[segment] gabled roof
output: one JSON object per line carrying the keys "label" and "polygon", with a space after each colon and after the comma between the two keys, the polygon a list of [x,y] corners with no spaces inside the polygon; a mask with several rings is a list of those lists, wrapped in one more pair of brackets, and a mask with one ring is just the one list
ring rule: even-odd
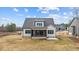
{"label": "gabled roof", "polygon": [[[70,23],[69,26],[71,26],[72,23],[74,22],[74,24],[77,24],[78,23],[79,24],[79,17],[74,17]],[[76,21],[75,20],[76,20]],[[75,22],[74,21],[75,21]]]}
{"label": "gabled roof", "polygon": [[49,25],[53,25],[54,27],[54,23],[53,18],[26,18],[23,25],[23,29],[32,28],[30,29],[35,29],[35,26],[32,24],[36,21],[44,21],[45,22],[44,25],[46,25],[42,28],[45,28]]}

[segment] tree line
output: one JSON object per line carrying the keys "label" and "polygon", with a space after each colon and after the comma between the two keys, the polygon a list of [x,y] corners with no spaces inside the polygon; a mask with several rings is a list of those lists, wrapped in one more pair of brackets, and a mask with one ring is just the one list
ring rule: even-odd
{"label": "tree line", "polygon": [[15,23],[9,23],[11,24],[8,23],[5,27],[3,23],[1,27],[0,27],[2,30],[3,31],[10,32],[21,31],[23,29],[21,27],[17,27]]}

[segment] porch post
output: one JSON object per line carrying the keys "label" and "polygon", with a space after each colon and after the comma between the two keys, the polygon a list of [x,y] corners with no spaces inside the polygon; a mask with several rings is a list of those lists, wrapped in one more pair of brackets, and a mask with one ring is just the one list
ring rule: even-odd
{"label": "porch post", "polygon": [[48,34],[48,30],[46,30],[46,38]]}
{"label": "porch post", "polygon": [[35,31],[34,29],[32,34],[33,34],[34,37],[35,35]]}

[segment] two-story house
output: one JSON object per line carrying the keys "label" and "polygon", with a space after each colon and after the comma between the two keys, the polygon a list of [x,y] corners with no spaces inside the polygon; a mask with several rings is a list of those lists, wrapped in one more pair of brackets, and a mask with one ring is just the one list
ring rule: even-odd
{"label": "two-story house", "polygon": [[56,35],[55,34],[56,30],[54,24],[53,18],[26,18],[23,25],[23,34],[22,35],[26,37],[36,38],[34,37],[40,38],[53,39],[54,39]]}

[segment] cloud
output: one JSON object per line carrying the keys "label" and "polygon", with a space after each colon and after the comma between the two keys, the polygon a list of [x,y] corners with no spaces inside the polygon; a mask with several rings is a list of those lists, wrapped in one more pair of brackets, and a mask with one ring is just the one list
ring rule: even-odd
{"label": "cloud", "polygon": [[64,11],[63,15],[67,15],[66,11],[65,13]]}
{"label": "cloud", "polygon": [[29,18],[36,18],[35,14],[34,16],[27,15],[26,17]]}
{"label": "cloud", "polygon": [[72,18],[68,16],[64,16],[56,14],[49,14],[48,18],[53,18],[56,25],[57,24],[64,23],[68,23],[71,18],[72,20]]}
{"label": "cloud", "polygon": [[49,12],[48,8],[44,7],[39,7],[37,11],[40,11],[42,13],[49,13]]}
{"label": "cloud", "polygon": [[74,16],[72,11],[68,12],[64,12],[63,14],[64,16],[73,17]]}
{"label": "cloud", "polygon": [[[78,16],[79,16],[79,11],[79,7],[72,7],[69,9],[73,12],[70,12],[71,15],[75,17]],[[78,14],[76,14],[77,12]]]}
{"label": "cloud", "polygon": [[3,24],[5,25],[9,23],[14,23],[16,22],[12,19],[8,17],[2,17],[0,18],[1,22],[0,25]]}
{"label": "cloud", "polygon": [[37,11],[41,11],[41,13],[49,13],[50,10],[54,10],[59,11],[60,9],[56,7],[39,7]]}
{"label": "cloud", "polygon": [[23,9],[26,11],[24,12],[28,12],[28,9],[27,8]]}
{"label": "cloud", "polygon": [[18,12],[19,10],[17,8],[13,8],[13,11]]}
{"label": "cloud", "polygon": [[73,9],[78,9],[79,11],[79,7],[71,7],[68,9],[75,10]]}
{"label": "cloud", "polygon": [[36,18],[36,16],[32,16],[35,18]]}
{"label": "cloud", "polygon": [[22,14],[16,14],[16,16],[25,16]]}
{"label": "cloud", "polygon": [[66,19],[68,19],[68,17],[66,16],[63,17]]}
{"label": "cloud", "polygon": [[73,12],[72,12],[67,13],[71,16],[75,16],[73,14]]}
{"label": "cloud", "polygon": [[48,13],[48,11],[41,11],[41,13]]}
{"label": "cloud", "polygon": [[60,15],[54,14],[49,14],[48,18],[54,18],[56,20],[60,19],[62,17]]}
{"label": "cloud", "polygon": [[48,7],[49,10],[54,10],[59,11],[60,9],[56,7]]}
{"label": "cloud", "polygon": [[47,11],[51,10],[55,10],[59,11],[60,9],[56,7],[40,7],[37,9],[42,10],[46,10]]}
{"label": "cloud", "polygon": [[48,8],[46,7],[39,7],[38,10],[41,11],[39,10],[48,11]]}
{"label": "cloud", "polygon": [[28,15],[25,17],[29,18],[32,16]]}
{"label": "cloud", "polygon": [[11,19],[7,17],[2,17],[1,20],[5,21],[9,21]]}

